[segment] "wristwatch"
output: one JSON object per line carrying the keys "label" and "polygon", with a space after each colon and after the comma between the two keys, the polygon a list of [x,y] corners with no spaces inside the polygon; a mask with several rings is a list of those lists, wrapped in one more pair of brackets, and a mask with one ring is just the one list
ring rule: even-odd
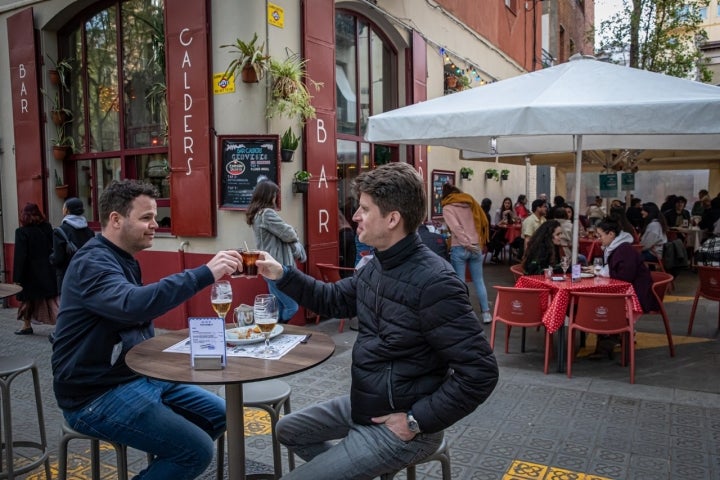
{"label": "wristwatch", "polygon": [[408,411],[407,414],[408,429],[412,432],[417,434],[422,432],[417,421],[414,417],[412,413],[412,411]]}

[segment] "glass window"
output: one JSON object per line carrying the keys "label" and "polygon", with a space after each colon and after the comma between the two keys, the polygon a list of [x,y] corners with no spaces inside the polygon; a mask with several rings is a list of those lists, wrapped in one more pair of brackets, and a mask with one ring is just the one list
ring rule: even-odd
{"label": "glass window", "polygon": [[101,8],[87,10],[67,24],[60,34],[59,42],[62,56],[73,59],[78,68],[72,75],[69,92],[65,92],[65,101],[73,112],[73,121],[68,125],[66,134],[72,135],[75,141],[75,150],[70,163],[66,163],[66,173],[75,177],[79,195],[86,207],[86,216],[90,222],[99,222],[98,213],[94,207],[103,189],[113,180],[124,178],[140,178],[156,186],[160,194],[158,218],[168,217],[163,226],[169,226],[169,200],[170,195],[167,138],[167,111],[165,71],[164,9],[162,0],[117,0],[101,3]]}

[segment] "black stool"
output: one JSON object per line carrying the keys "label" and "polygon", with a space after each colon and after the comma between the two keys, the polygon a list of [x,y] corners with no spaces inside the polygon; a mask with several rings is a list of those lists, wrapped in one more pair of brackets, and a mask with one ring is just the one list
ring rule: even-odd
{"label": "black stool", "polygon": [[[32,358],[17,356],[2,356],[0,360],[0,398],[2,402],[2,419],[0,423],[0,434],[5,428],[4,437],[0,444],[0,479],[14,480],[17,475],[31,471],[43,463],[45,464],[45,475],[48,480],[52,478],[48,453],[38,370]],[[40,438],[40,442],[13,440],[10,386],[14,379],[20,374],[29,370],[32,374]],[[38,457],[26,465],[16,468],[14,464],[13,448],[24,448],[37,449],[40,453]],[[3,470],[3,452],[6,452],[6,468]]]}
{"label": "black stool", "polygon": [[[433,461],[439,461],[441,464],[443,480],[452,480],[451,473],[451,467],[449,449],[446,439],[443,437],[442,442],[435,452],[421,461],[411,464],[406,467],[406,476],[407,480],[416,480],[416,466],[425,463]],[[381,476],[381,480],[392,480],[395,474],[385,474]]]}

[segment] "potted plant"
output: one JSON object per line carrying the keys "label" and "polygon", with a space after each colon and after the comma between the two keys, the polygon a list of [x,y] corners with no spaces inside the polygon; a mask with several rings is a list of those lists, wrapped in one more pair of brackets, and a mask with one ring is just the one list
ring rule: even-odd
{"label": "potted plant", "polygon": [[470,175],[471,177],[474,173],[473,169],[468,167],[462,167],[460,170],[460,174],[462,179],[466,179],[470,180]]}
{"label": "potted plant", "polygon": [[70,58],[61,58],[56,61],[49,55],[47,55],[52,65],[48,72],[50,83],[54,85],[60,85],[64,91],[69,91],[69,81],[70,73],[72,72],[74,59]]}
{"label": "potted plant", "polygon": [[58,170],[54,170],[55,182],[55,187],[56,193],[58,197],[64,200],[68,197],[69,186],[63,182],[57,171]]}
{"label": "potted plant", "polygon": [[309,185],[309,181],[312,176],[309,172],[304,170],[301,170],[294,173],[293,180],[293,193],[307,193]]}
{"label": "potted plant", "polygon": [[266,113],[267,118],[271,118],[278,113],[292,119],[299,119],[302,125],[309,119],[315,117],[315,109],[311,104],[312,97],[304,81],[304,78],[317,92],[322,85],[306,76],[306,61],[300,59],[299,55],[295,54],[282,61],[271,58],[269,69],[271,80],[271,97],[268,103]]}
{"label": "potted plant", "polygon": [[460,91],[470,87],[471,82],[470,81],[469,77],[465,75],[461,75],[457,77],[457,90]]}
{"label": "potted plant", "polygon": [[236,73],[239,68],[242,81],[246,83],[256,83],[263,78],[268,69],[268,63],[270,56],[265,54],[265,43],[257,45],[258,37],[257,33],[254,33],[253,37],[249,42],[245,42],[237,38],[234,44],[221,45],[220,48],[230,48],[232,53],[239,54],[230,63],[226,69],[224,75],[225,79],[237,74]]}
{"label": "potted plant", "polygon": [[66,135],[64,125],[56,126],[56,136],[52,139],[53,151],[53,157],[57,160],[63,160],[75,150],[75,146],[74,137]]}
{"label": "potted plant", "polygon": [[500,171],[500,176],[502,180],[508,180],[510,171],[508,169],[504,169]]}
{"label": "potted plant", "polygon": [[55,95],[49,95],[46,90],[40,89],[41,93],[50,100],[51,104],[50,113],[50,120],[57,126],[61,126],[71,121],[72,119],[72,110],[65,108],[63,108],[59,92],[56,92]]}
{"label": "potted plant", "polygon": [[492,169],[486,169],[485,174],[487,179],[494,179],[499,182],[499,174],[498,170],[490,168]]}
{"label": "potted plant", "polygon": [[283,162],[288,162],[292,161],[294,153],[298,146],[300,138],[294,134],[291,127],[289,127],[283,134],[281,138],[281,158]]}

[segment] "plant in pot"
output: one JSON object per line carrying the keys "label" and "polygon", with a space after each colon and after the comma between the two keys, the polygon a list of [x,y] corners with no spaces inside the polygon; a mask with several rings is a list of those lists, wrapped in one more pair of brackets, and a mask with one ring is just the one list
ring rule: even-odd
{"label": "plant in pot", "polygon": [[510,171],[508,169],[504,169],[500,171],[500,176],[502,180],[508,180]]}
{"label": "plant in pot", "polygon": [[474,173],[473,169],[468,167],[462,167],[460,170],[460,174],[462,179],[466,179],[470,180],[470,178]]}
{"label": "plant in pot", "polygon": [[304,170],[301,170],[294,173],[293,180],[293,193],[307,193],[309,185],[309,181],[312,176],[309,172]]}
{"label": "plant in pot", "polygon": [[56,136],[52,139],[53,151],[53,157],[57,160],[62,161],[75,150],[75,145],[74,138],[65,134],[64,124],[56,127]]}
{"label": "plant in pot", "polygon": [[271,58],[269,70],[271,79],[271,98],[267,105],[266,114],[267,118],[273,118],[277,113],[291,119],[298,119],[303,126],[307,120],[315,117],[315,109],[311,104],[312,97],[304,79],[318,92],[323,84],[314,81],[306,76],[305,66],[307,61],[301,59],[296,53],[281,61]]}
{"label": "plant in pot", "polygon": [[71,121],[72,119],[72,111],[62,106],[61,98],[59,92],[57,92],[53,95],[48,94],[46,90],[40,89],[41,93],[50,100],[51,104],[50,113],[50,120],[57,126],[61,126]]}
{"label": "plant in pot", "polygon": [[494,169],[486,169],[485,174],[487,179],[494,179],[495,181],[499,181],[499,174],[498,170]]}
{"label": "plant in pot", "polygon": [[293,156],[294,152],[297,148],[299,143],[300,137],[295,135],[291,127],[289,127],[283,134],[281,138],[281,158],[283,162],[288,162],[292,161]]}
{"label": "plant in pot", "polygon": [[48,72],[50,81],[54,85],[59,85],[64,90],[69,92],[69,85],[70,73],[72,72],[74,59],[70,58],[60,58],[56,61],[49,55],[47,55],[52,65]]}
{"label": "plant in pot", "polygon": [[460,91],[469,88],[471,83],[469,78],[465,75],[461,75],[456,78],[458,78],[457,83],[457,90]]}
{"label": "plant in pot", "polygon": [[254,33],[253,37],[249,42],[245,42],[237,38],[234,44],[221,45],[220,48],[230,48],[232,53],[238,54],[230,63],[226,69],[224,75],[225,79],[237,74],[239,68],[242,81],[246,83],[256,83],[263,78],[268,69],[268,63],[271,57],[265,54],[265,43],[257,44],[258,38],[257,33]]}
{"label": "plant in pot", "polygon": [[58,174],[57,170],[54,170],[55,182],[55,188],[57,196],[62,199],[66,199],[68,197],[69,187],[68,185],[63,183],[62,179]]}

